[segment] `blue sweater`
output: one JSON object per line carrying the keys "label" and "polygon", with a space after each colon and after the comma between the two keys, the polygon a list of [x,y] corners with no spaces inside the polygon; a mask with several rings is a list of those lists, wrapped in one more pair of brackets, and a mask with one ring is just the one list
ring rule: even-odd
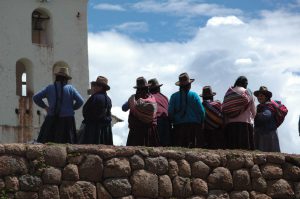
{"label": "blue sweater", "polygon": [[265,131],[272,131],[277,129],[276,124],[275,116],[273,114],[266,104],[265,106],[260,106],[260,108],[259,108],[254,121],[255,128],[258,129]]}
{"label": "blue sweater", "polygon": [[[72,85],[66,84],[63,88],[63,99],[59,116],[62,117],[74,116],[74,110],[78,109],[82,106],[83,102],[83,98],[81,96],[78,92]],[[33,100],[38,106],[42,108],[46,108],[47,106],[43,100],[45,98],[47,99],[49,108],[48,111],[48,115],[53,116],[55,112],[56,94],[55,88],[54,84],[50,84],[52,85],[49,85],[33,96]],[[54,82],[57,86],[58,95],[60,98],[61,92],[61,84],[58,82]]]}
{"label": "blue sweater", "polygon": [[190,123],[197,123],[202,124],[204,120],[205,116],[205,110],[203,106],[200,98],[197,93],[196,93],[192,91],[188,91],[187,96],[187,100],[185,100],[185,92],[182,92],[178,91],[171,96],[168,109],[169,116],[173,124]]}

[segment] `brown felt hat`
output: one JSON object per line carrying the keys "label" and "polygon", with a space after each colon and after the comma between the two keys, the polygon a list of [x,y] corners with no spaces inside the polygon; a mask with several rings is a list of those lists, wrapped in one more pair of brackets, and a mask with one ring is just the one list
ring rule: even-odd
{"label": "brown felt hat", "polygon": [[180,86],[184,86],[189,84],[195,81],[193,80],[195,79],[190,79],[188,74],[187,73],[183,73],[179,75],[179,81],[175,83],[175,85]]}
{"label": "brown felt hat", "polygon": [[97,81],[93,81],[92,80],[91,85],[96,86],[96,85],[101,86],[103,86],[106,90],[110,90],[110,86],[108,84],[108,79],[106,77],[102,76],[98,76],[96,80]]}
{"label": "brown felt hat", "polygon": [[214,92],[212,92],[212,90],[211,86],[204,86],[202,90],[202,94],[199,95],[202,97],[211,97],[216,95],[216,93]]}
{"label": "brown felt hat", "polygon": [[60,67],[55,74],[56,76],[60,76],[65,77],[69,80],[72,79],[72,78],[69,73],[69,71],[67,67]]}
{"label": "brown felt hat", "polygon": [[155,78],[148,80],[148,84],[151,90],[151,88],[157,88],[162,86],[164,84],[159,84],[158,80]]}
{"label": "brown felt hat", "polygon": [[268,88],[264,86],[262,86],[258,89],[260,90],[255,91],[254,94],[257,98],[260,93],[265,95],[267,97],[271,98],[272,96],[272,92],[268,91]]}
{"label": "brown felt hat", "polygon": [[149,87],[149,84],[148,84],[146,79],[143,77],[138,77],[136,81],[136,86],[132,87],[136,89],[138,88],[142,88]]}

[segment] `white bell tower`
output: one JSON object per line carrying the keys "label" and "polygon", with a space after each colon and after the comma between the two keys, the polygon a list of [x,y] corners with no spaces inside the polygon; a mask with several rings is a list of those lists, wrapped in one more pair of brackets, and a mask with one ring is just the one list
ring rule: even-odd
{"label": "white bell tower", "polygon": [[[44,87],[53,82],[53,75],[58,65],[63,65],[69,68],[70,73],[73,78],[71,82],[85,99],[88,96],[86,90],[89,85],[88,57],[87,42],[87,0],[0,0],[0,7],[0,100],[0,143],[22,142],[26,142],[36,137],[40,127],[44,120],[44,111],[33,104],[32,95]],[[75,114],[77,125],[81,122],[82,112],[78,110]]]}

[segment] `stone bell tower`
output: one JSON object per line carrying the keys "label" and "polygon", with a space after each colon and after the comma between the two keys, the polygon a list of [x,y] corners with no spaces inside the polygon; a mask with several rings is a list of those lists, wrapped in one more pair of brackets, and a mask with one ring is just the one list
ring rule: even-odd
{"label": "stone bell tower", "polygon": [[[58,66],[65,66],[69,68],[70,73],[73,78],[71,82],[85,99],[87,97],[86,90],[89,85],[88,57],[87,42],[87,0],[0,0],[0,92],[0,143],[22,142],[26,142],[36,137],[40,127],[44,120],[45,112],[33,104],[32,95],[44,87],[53,82],[54,74]],[[77,124],[81,121],[81,112],[77,111],[75,115]]]}

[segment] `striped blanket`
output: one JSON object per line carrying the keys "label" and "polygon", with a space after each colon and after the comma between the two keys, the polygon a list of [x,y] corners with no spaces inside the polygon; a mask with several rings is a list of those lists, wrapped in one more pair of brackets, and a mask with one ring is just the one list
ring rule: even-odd
{"label": "striped blanket", "polygon": [[230,87],[227,91],[225,95],[224,100],[222,106],[222,111],[225,116],[230,118],[234,118],[238,116],[246,110],[249,105],[250,101],[250,95],[248,90],[241,94],[234,91],[232,87]]}
{"label": "striped blanket", "polygon": [[134,115],[135,116],[140,120],[145,123],[151,123],[155,120],[157,109],[157,104],[155,99],[151,94],[148,98],[144,99],[141,98],[137,100],[135,99],[135,95],[132,95],[129,99],[129,105],[130,109]]}
{"label": "striped blanket", "polygon": [[[278,127],[282,124],[284,120],[286,115],[287,115],[288,111],[287,107],[279,101],[275,100],[271,100],[271,101],[265,104],[265,105],[267,105],[271,112],[274,114],[276,125]],[[261,105],[262,107],[264,104],[259,104],[257,107],[258,111],[259,110]]]}
{"label": "striped blanket", "polygon": [[223,124],[223,115],[221,111],[221,102],[219,101],[212,101],[204,100],[202,103],[204,107],[206,112],[205,119],[205,129],[209,129],[212,130],[220,128]]}

